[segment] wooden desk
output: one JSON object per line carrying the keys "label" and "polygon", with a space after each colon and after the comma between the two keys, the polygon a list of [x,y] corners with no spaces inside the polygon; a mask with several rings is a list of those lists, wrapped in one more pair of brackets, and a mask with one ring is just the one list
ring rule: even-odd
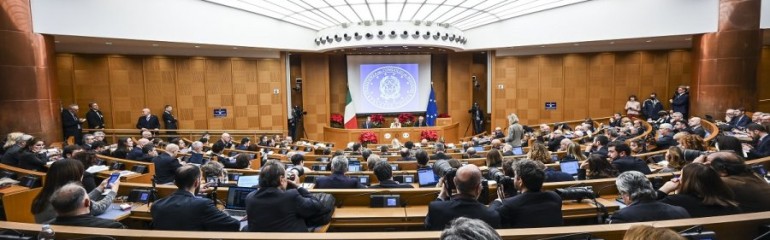
{"label": "wooden desk", "polygon": [[408,141],[416,142],[420,142],[420,133],[424,130],[431,130],[436,131],[439,136],[444,138],[446,142],[454,143],[459,141],[459,122],[445,126],[425,127],[384,128],[366,129],[343,129],[333,128],[326,126],[324,128],[324,141],[328,142],[332,142],[337,146],[345,146],[349,142],[359,142],[360,135],[364,132],[374,132],[378,139],[379,143],[389,143],[395,138],[404,143]]}
{"label": "wooden desk", "polygon": [[29,188],[23,186],[17,185],[16,186],[15,184],[8,187],[0,189],[0,198],[1,198],[7,194],[11,194],[27,190],[29,190]]}
{"label": "wooden desk", "polygon": [[[420,217],[418,216],[414,218],[407,218],[407,212],[404,207],[390,208],[373,208],[366,206],[344,206],[346,207],[337,208],[332,218],[331,227],[336,228],[380,227],[397,227],[422,226],[425,217],[425,213]],[[427,212],[427,206],[424,205],[420,207],[425,208],[425,212]]]}

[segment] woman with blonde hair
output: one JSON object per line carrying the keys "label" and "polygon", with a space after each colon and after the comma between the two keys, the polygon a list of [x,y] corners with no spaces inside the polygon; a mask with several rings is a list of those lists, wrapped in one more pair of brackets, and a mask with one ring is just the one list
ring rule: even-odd
{"label": "woman with blonde hair", "polygon": [[676,172],[681,170],[688,162],[684,160],[684,154],[681,148],[673,146],[667,150],[665,155],[665,159],[668,163],[666,167],[659,172],[661,173]]}
{"label": "woman with blonde hair", "polygon": [[519,122],[519,117],[515,114],[509,114],[508,117],[509,124],[507,137],[505,139],[506,143],[507,143],[514,147],[522,147],[522,140],[524,137],[525,132],[523,126]]}
{"label": "woman with blonde hair", "polygon": [[664,240],[684,240],[686,239],[676,232],[670,229],[666,228],[656,228],[651,226],[645,225],[635,225],[628,229],[625,234],[623,240],[645,240],[649,239]]}
{"label": "woman with blonde hair", "polygon": [[527,158],[534,161],[539,161],[545,164],[547,164],[551,163],[551,154],[550,152],[544,144],[540,143],[534,143],[527,155]]}
{"label": "woman with blonde hair", "polygon": [[579,145],[574,142],[573,142],[568,145],[567,149],[567,153],[565,157],[565,159],[569,158],[570,159],[576,160],[580,162],[587,160],[587,158],[584,154]]}
{"label": "woman with blonde hair", "polygon": [[706,151],[706,145],[702,138],[699,136],[695,134],[688,134],[686,135],[681,137],[678,142],[679,142],[681,147],[685,149],[695,150],[700,151]]}

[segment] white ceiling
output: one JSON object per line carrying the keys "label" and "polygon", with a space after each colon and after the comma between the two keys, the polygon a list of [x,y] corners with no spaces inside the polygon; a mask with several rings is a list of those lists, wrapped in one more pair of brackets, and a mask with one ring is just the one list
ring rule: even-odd
{"label": "white ceiling", "polygon": [[345,24],[354,24],[369,21],[418,21],[422,23],[447,24],[461,30],[466,30],[536,12],[543,11],[577,3],[585,2],[590,0],[440,0],[202,0],[246,11],[284,21],[314,30],[319,30]]}

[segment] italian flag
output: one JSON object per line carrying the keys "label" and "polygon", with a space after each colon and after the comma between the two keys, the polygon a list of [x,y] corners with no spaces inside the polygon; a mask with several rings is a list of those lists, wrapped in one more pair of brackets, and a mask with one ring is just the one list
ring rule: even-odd
{"label": "italian flag", "polygon": [[346,97],[346,103],[344,115],[345,128],[348,129],[353,129],[358,128],[358,123],[357,123],[355,107],[352,100],[349,88]]}

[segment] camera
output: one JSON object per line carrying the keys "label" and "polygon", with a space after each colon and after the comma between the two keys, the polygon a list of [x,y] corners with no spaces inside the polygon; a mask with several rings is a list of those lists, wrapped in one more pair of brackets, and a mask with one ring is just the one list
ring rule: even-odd
{"label": "camera", "polygon": [[489,177],[497,182],[497,186],[503,186],[504,193],[506,198],[516,195],[517,191],[514,184],[513,178],[509,176],[505,175],[503,171],[497,168],[489,168]]}
{"label": "camera", "polygon": [[433,170],[435,175],[443,178],[445,182],[445,186],[450,192],[456,189],[453,180],[456,174],[457,169],[451,166],[448,160],[438,160],[433,166]]}
{"label": "camera", "polygon": [[594,199],[596,196],[591,186],[587,186],[585,187],[571,187],[567,188],[557,189],[554,191],[564,200],[575,200],[580,203],[583,199]]}

